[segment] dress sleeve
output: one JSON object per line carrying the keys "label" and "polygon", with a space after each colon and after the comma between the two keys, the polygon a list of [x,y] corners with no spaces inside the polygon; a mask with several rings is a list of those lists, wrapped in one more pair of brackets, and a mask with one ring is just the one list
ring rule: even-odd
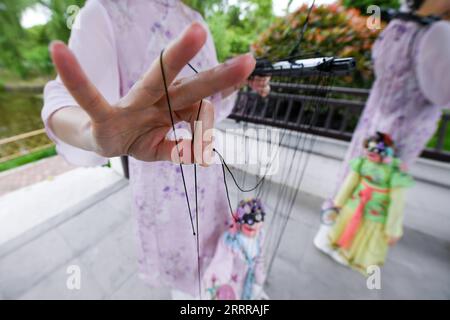
{"label": "dress sleeve", "polygon": [[449,88],[450,78],[450,23],[445,21],[441,21],[432,25],[423,37],[418,47],[417,66],[417,76],[421,89],[428,100],[434,104],[446,108],[450,108],[450,92]]}
{"label": "dress sleeve", "polygon": [[[119,99],[120,95],[119,72],[116,45],[110,19],[105,9],[98,0],[90,0],[80,12],[73,27],[69,43],[69,47],[75,55],[84,71],[92,82],[102,94],[108,102],[113,103]],[[48,121],[51,115],[59,109],[70,106],[77,106],[76,102],[67,90],[58,76],[55,80],[48,82],[44,89],[44,105],[41,114],[48,135],[55,143],[59,154],[63,156],[67,161],[73,164],[83,166],[93,166],[105,164],[107,159],[90,152],[77,148],[66,143],[57,138],[50,128]]]}
{"label": "dress sleeve", "polygon": [[351,170],[357,173],[360,173],[361,167],[364,161],[364,158],[360,157],[353,159],[349,162]]}
{"label": "dress sleeve", "polygon": [[[210,97],[209,99],[215,107],[215,121],[219,122],[223,120],[228,117],[232,110],[235,104],[237,96],[237,90],[234,93],[225,98],[222,97],[220,93],[218,93]],[[216,50],[213,38],[209,28],[207,24],[204,20],[200,14],[198,14],[198,21],[202,23],[205,27],[208,35],[207,40],[205,45],[205,49],[207,52],[208,59],[208,63],[207,68],[212,68],[219,64]]]}
{"label": "dress sleeve", "polygon": [[385,227],[385,234],[390,237],[401,237],[403,234],[403,220],[404,216],[405,196],[405,188],[396,188],[391,190],[390,195],[390,203],[389,205],[387,219]]}

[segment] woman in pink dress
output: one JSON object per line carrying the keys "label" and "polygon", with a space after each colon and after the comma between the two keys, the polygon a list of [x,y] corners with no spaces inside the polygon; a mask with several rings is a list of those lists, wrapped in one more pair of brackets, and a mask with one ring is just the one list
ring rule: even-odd
{"label": "woman in pink dress", "polygon": [[[214,126],[214,121],[225,119],[234,105],[234,93],[241,83],[245,82],[254,67],[254,58],[249,54],[238,57],[219,66],[212,38],[201,16],[178,0],[89,0],[78,16],[71,35],[68,48],[59,41],[51,45],[52,57],[59,74],[58,78],[48,83],[45,88],[42,115],[48,134],[56,143],[58,152],[74,165],[93,166],[105,164],[108,157],[130,154],[130,182],[137,221],[140,246],[139,267],[143,279],[152,286],[168,286],[192,295],[197,295],[198,276],[196,239],[193,234],[179,165],[171,163],[175,142],[168,134],[172,127],[164,91],[163,80],[159,60],[161,51],[165,49],[162,59],[177,128],[188,128],[196,117],[200,100],[208,96],[210,101],[204,101],[199,118],[205,130]],[[198,183],[200,267],[204,271],[212,256],[219,237],[226,228],[229,213],[220,165],[207,167],[197,167]],[[195,220],[194,181],[192,166],[183,166],[192,215]],[[266,80],[252,84],[255,90],[264,95],[268,93],[268,84]],[[211,70],[196,75],[186,64],[190,63],[199,71]],[[190,140],[184,139],[181,143],[183,150],[191,146]],[[196,139],[196,144],[202,145],[202,139]],[[200,163],[205,164],[206,160],[200,156]]]}

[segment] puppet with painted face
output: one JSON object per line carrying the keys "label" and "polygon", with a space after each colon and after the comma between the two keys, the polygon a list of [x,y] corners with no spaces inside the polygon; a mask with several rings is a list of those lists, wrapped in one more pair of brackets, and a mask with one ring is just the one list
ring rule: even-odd
{"label": "puppet with painted face", "polygon": [[395,244],[402,236],[404,197],[405,189],[413,184],[412,178],[401,169],[400,161],[394,157],[394,144],[389,135],[378,132],[364,141],[365,153],[364,157],[357,158],[351,161],[351,170],[334,201],[338,214],[336,222],[329,233],[329,239],[332,247],[336,249],[334,258],[340,262],[360,271],[366,275],[368,266],[376,265],[380,266],[384,263],[388,250],[389,245]]}
{"label": "puppet with painted face", "polygon": [[263,293],[262,289],[265,279],[264,265],[262,253],[263,237],[263,232],[262,227],[265,215],[260,199],[251,199],[246,201],[241,201],[234,215],[234,220],[230,229],[221,237],[217,246],[215,254],[203,277],[204,287],[209,298],[215,300],[248,300],[259,299]]}

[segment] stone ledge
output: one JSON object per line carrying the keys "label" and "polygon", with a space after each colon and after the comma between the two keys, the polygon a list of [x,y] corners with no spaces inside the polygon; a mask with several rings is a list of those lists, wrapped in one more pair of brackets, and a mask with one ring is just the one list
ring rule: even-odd
{"label": "stone ledge", "polygon": [[96,168],[79,168],[63,174],[50,181],[44,181],[12,192],[0,198],[0,258],[5,255],[44,233],[64,221],[102,200],[112,193],[126,186],[128,182],[110,168],[100,167]]}

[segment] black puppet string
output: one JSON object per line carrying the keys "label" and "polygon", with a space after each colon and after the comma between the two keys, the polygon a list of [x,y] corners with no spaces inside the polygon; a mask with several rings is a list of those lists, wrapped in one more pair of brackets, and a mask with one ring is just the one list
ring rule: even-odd
{"label": "black puppet string", "polygon": [[[195,194],[195,206],[196,229],[194,227],[189,197],[183,168],[183,164],[181,160],[179,145],[179,142],[177,138],[175,124],[173,116],[166,77],[163,62],[163,56],[164,50],[162,50],[160,56],[160,64],[167,104],[171,122],[172,129],[174,136],[176,148],[180,164],[179,165],[186,198],[193,235],[196,237],[197,263],[198,284],[199,296],[200,300],[202,292],[201,287],[201,277],[200,256],[199,233],[198,203],[197,180],[197,167],[194,160],[194,172]],[[198,112],[196,117],[196,121],[198,121],[202,106],[203,99],[201,100],[199,106]],[[193,147],[194,143],[195,131],[195,123],[194,126],[194,131],[192,137],[192,142],[191,146]],[[190,67],[196,72],[194,68],[189,64]]]}
{"label": "black puppet string", "polygon": [[193,222],[192,214],[187,188],[183,167],[181,157],[180,155],[179,142],[177,138],[174,119],[173,118],[172,109],[169,96],[167,82],[163,64],[163,56],[164,50],[162,50],[160,56],[160,64],[163,80],[166,97],[169,113],[170,119],[175,141],[176,150],[178,155],[178,159],[180,163],[179,165],[183,183],[189,214],[193,235],[195,236],[196,234]]}
{"label": "black puppet string", "polygon": [[[201,283],[201,277],[200,254],[199,230],[199,222],[198,199],[198,188],[197,169],[197,165],[194,157],[194,177],[195,199],[195,208],[196,230],[197,230],[196,237],[197,261],[197,266],[198,280],[199,278],[198,285],[199,295],[200,301],[202,296]],[[196,129],[196,125],[198,122],[200,114],[202,108],[203,100],[200,100],[199,107],[194,125],[192,136],[191,149],[194,150],[194,144]],[[196,73],[198,73],[196,69],[188,62],[188,66]],[[194,155],[195,157],[195,152]]]}

